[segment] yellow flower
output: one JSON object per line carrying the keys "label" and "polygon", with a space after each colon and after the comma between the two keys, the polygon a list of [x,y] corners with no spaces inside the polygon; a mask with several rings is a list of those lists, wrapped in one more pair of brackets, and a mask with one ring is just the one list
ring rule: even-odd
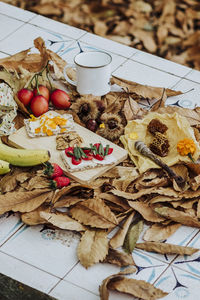
{"label": "yellow flower", "polygon": [[129,138],[133,140],[138,139],[138,134],[136,132],[132,132],[129,134]]}
{"label": "yellow flower", "polygon": [[102,122],[99,126],[99,128],[105,128],[105,124],[103,123]]}
{"label": "yellow flower", "polygon": [[178,142],[177,146],[177,150],[178,152],[181,156],[185,156],[191,154],[189,155],[193,155],[196,150],[196,146],[193,140],[191,139],[186,138]]}

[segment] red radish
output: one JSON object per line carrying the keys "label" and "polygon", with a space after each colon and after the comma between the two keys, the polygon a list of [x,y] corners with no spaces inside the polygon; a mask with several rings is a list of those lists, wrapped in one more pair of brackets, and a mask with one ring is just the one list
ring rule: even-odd
{"label": "red radish", "polygon": [[92,154],[87,154],[86,153],[87,157],[82,157],[82,159],[87,161],[88,160],[92,160],[94,158]]}
{"label": "red radish", "polygon": [[48,110],[49,109],[47,100],[41,95],[37,95],[39,96],[36,96],[32,99],[30,107],[31,107],[32,112],[34,115],[34,116],[38,117],[43,114],[47,112]]}
{"label": "red radish", "polygon": [[99,154],[94,155],[93,153],[93,157],[96,159],[101,161],[104,160],[104,157]]}
{"label": "red radish", "polygon": [[[109,148],[108,151],[107,155],[108,155],[112,154],[113,150],[113,148]],[[106,146],[104,149],[105,152],[106,148]]]}
{"label": "red radish", "polygon": [[72,164],[75,165],[79,165],[81,162],[81,157],[80,159],[76,159],[73,155],[72,160]]}
{"label": "red radish", "polygon": [[32,99],[34,95],[32,91],[28,89],[24,88],[20,90],[19,90],[17,94],[18,99],[26,106],[28,106]]}
{"label": "red radish", "polygon": [[58,189],[69,185],[70,181],[70,179],[68,177],[60,176],[58,177],[57,177],[52,180],[51,180],[50,184],[51,188],[56,189]]}
{"label": "red radish", "polygon": [[83,149],[82,147],[83,152],[87,155],[90,153],[91,149]]}
{"label": "red radish", "polygon": [[[50,93],[47,87],[43,86],[44,85],[39,85],[38,89],[38,91],[36,87],[33,91],[34,96],[41,95],[49,102],[50,94]],[[39,94],[38,92],[39,89]]]}
{"label": "red radish", "polygon": [[67,109],[69,108],[71,104],[69,95],[64,91],[59,89],[54,90],[51,94],[50,99],[54,106],[59,109]]}
{"label": "red radish", "polygon": [[65,149],[65,153],[67,157],[71,157],[74,156],[74,148],[73,147],[69,147]]}
{"label": "red radish", "polygon": [[59,177],[63,175],[63,171],[61,167],[57,164],[55,163],[51,163],[47,162],[46,164],[45,162],[46,167],[46,171],[45,169],[44,174],[48,175],[51,178]]}
{"label": "red radish", "polygon": [[100,144],[101,143],[96,143],[92,146],[95,146],[97,149],[98,151]]}

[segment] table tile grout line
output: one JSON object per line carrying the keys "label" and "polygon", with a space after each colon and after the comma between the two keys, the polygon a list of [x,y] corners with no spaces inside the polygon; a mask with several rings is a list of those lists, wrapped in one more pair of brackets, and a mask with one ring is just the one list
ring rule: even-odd
{"label": "table tile grout line", "polygon": [[9,34],[5,37],[2,39],[0,39],[0,42],[2,42],[7,38],[16,32],[28,23],[22,22],[23,24]]}
{"label": "table tile grout line", "polygon": [[13,233],[0,245],[0,249],[1,251],[1,247],[11,239],[21,228],[24,228],[22,227],[26,224],[22,223],[22,225]]}
{"label": "table tile grout line", "polygon": [[16,257],[0,249],[0,252],[8,256],[21,262],[34,268],[35,269],[39,270],[40,271],[56,278],[60,280],[61,279],[63,279],[57,275],[54,274],[50,272],[40,268],[28,262],[24,261],[23,260]]}
{"label": "table tile grout line", "polygon": [[155,284],[161,277],[170,267],[170,264],[169,264],[166,269],[162,271],[160,275],[153,281],[153,285],[155,285]]}
{"label": "table tile grout line", "polygon": [[[155,284],[155,283],[163,274],[173,263],[177,258],[177,257],[181,255],[177,254],[171,261],[168,265],[168,266],[156,279],[153,284]],[[197,235],[198,233],[199,235],[200,229],[186,244],[186,247]],[[185,270],[186,269],[183,269],[179,267],[175,266],[176,267],[181,270],[187,273],[194,274],[190,272]],[[200,277],[200,276],[196,275],[198,277]]]}
{"label": "table tile grout line", "polygon": [[61,278],[60,278],[59,282],[55,284],[56,285],[52,287],[48,293],[48,294],[51,293],[52,290],[63,280],[64,280],[65,277],[78,265],[79,261],[79,259],[75,264],[75,265],[71,267],[69,271]]}
{"label": "table tile grout line", "polygon": [[[119,65],[112,71],[111,76],[113,76],[113,73],[118,70],[118,68],[122,67],[129,59],[130,58],[126,58],[124,62]],[[120,55],[119,54],[119,56],[120,56]]]}
{"label": "table tile grout line", "polygon": [[[51,29],[48,29],[44,27],[34,24],[30,23],[30,21],[25,24],[27,24],[43,30],[48,30],[54,33],[57,33],[58,35],[58,31],[55,31]],[[83,37],[83,36],[87,34],[87,32],[81,29],[80,30],[82,30],[84,32],[83,35],[82,35],[76,39],[75,39],[64,34],[59,32],[59,34],[68,38],[69,38],[74,41],[79,39]],[[64,23],[60,23],[67,26],[70,26],[70,25]],[[75,27],[71,26],[71,27],[75,29],[79,30],[79,29]]]}
{"label": "table tile grout line", "polygon": [[49,293],[48,291],[48,295],[50,295],[51,292],[55,289],[57,285],[63,281],[64,281],[73,285],[76,287],[80,288],[85,291],[87,291],[87,292],[92,294],[96,296],[99,296],[99,294],[96,294],[96,293],[85,288],[68,280],[61,279],[53,288],[52,287]]}
{"label": "table tile grout line", "polygon": [[7,54],[5,55],[12,56],[10,54],[1,50],[0,49],[0,53]]}
{"label": "table tile grout line", "polygon": [[[88,45],[91,46],[95,47],[101,50],[108,51],[109,51],[109,53],[120,56],[121,57],[128,59],[130,59],[130,58],[129,56],[125,56],[109,50],[106,50],[95,45],[84,41],[80,40],[82,37],[81,37],[78,39],[79,41],[80,42]],[[126,45],[118,43],[120,45],[126,46]],[[108,39],[106,39],[109,41],[112,41]],[[86,32],[87,35],[89,32]],[[133,55],[132,53],[131,56]]]}
{"label": "table tile grout line", "polygon": [[[192,83],[198,84],[200,88],[200,82],[194,81],[185,77],[181,78],[180,79],[180,80],[170,87],[168,88],[173,89],[183,80],[185,80]],[[188,92],[188,91],[184,92],[182,93],[184,94]],[[186,76],[191,72],[190,70],[190,72],[186,74]]]}
{"label": "table tile grout line", "polygon": [[97,296],[99,296],[99,294],[97,294],[94,292],[89,290],[74,283],[68,280],[63,280],[71,284],[84,290]]}
{"label": "table tile grout line", "polygon": [[182,76],[174,74],[175,73],[165,71],[165,70],[155,67],[153,67],[149,65],[143,63],[132,59],[133,58],[128,58],[132,61],[138,63],[144,66],[146,66],[153,69],[160,71],[167,74],[172,75],[178,78],[182,78],[181,79],[185,78],[185,77],[188,73],[192,71],[192,69],[182,77]]}
{"label": "table tile grout line", "polygon": [[[166,262],[164,261],[160,258],[154,257],[156,256],[151,255],[151,252],[145,251],[146,250],[137,249],[137,251],[141,253],[145,253],[145,255],[149,257],[164,263],[167,265],[171,265],[178,256],[181,256],[177,254],[170,262]],[[200,230],[198,230],[191,239],[187,242],[185,246],[187,246],[197,235],[198,234],[200,233]],[[156,253],[157,252],[152,252],[152,253]]]}
{"label": "table tile grout line", "polygon": [[[28,23],[34,19],[37,15],[38,14],[36,14],[32,17],[26,21],[22,21],[22,20],[15,17],[13,17],[5,13],[1,12],[0,13],[0,14],[10,18],[11,19],[19,21],[26,23]],[[32,13],[34,14],[33,11]]]}

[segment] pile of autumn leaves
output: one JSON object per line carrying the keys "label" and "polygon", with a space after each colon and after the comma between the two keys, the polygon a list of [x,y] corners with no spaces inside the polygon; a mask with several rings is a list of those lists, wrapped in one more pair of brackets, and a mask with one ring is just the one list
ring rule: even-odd
{"label": "pile of autumn leaves", "polygon": [[[72,180],[70,185],[59,190],[52,191],[49,187],[49,181],[45,174],[42,166],[31,168],[13,168],[12,172],[0,178],[0,214],[11,211],[20,213],[22,221],[29,225],[45,224],[50,227],[77,232],[80,236],[80,240],[77,250],[77,255],[82,265],[86,268],[100,262],[106,262],[122,267],[127,267],[124,272],[112,275],[104,280],[100,288],[101,299],[105,300],[109,298],[108,289],[115,290],[129,294],[142,299],[156,299],[166,296],[165,292],[144,281],[123,276],[137,271],[132,255],[134,248],[165,254],[191,255],[199,249],[174,245],[162,242],[170,236],[183,224],[187,226],[200,227],[200,168],[198,164],[180,164],[173,167],[176,174],[182,176],[185,181],[185,186],[180,188],[162,169],[152,169],[142,174],[138,173],[130,159],[113,168],[101,177],[96,179],[91,185],[83,185]],[[176,112],[185,117],[194,129],[196,139],[200,142],[200,108],[188,109],[165,106],[165,101],[168,96],[176,95],[182,93],[167,89],[145,86],[129,81],[116,78],[112,78],[112,83],[121,86],[124,92],[111,92],[101,99],[104,103],[105,113],[114,115],[119,114],[125,123],[130,120],[143,118],[148,112],[138,104],[142,104],[145,108],[145,103],[149,105],[151,111],[170,114]],[[0,59],[0,78],[11,86],[15,93],[20,86],[28,83],[33,74],[42,68],[48,60],[52,60],[51,71],[58,79],[62,81],[62,70],[65,62],[54,53],[44,47],[44,43],[40,37],[33,42],[39,50],[39,54],[32,54],[27,50],[4,59]],[[19,126],[23,126],[23,118],[18,115],[15,121]],[[80,98],[72,89],[72,97],[75,102]],[[150,227],[142,234],[144,222]],[[28,112],[25,107],[21,106],[19,108],[24,114]],[[86,101],[94,102],[94,98],[90,97]],[[78,117],[72,110],[76,122]],[[140,243],[138,241],[142,236],[144,242]]]}
{"label": "pile of autumn leaves", "polygon": [[[73,181],[70,185],[59,190],[53,191],[49,188],[49,182],[42,167],[26,168],[16,168],[10,173],[2,177],[0,184],[1,193],[0,200],[0,214],[11,211],[20,213],[22,221],[29,225],[45,224],[48,226],[65,230],[71,230],[80,234],[80,240],[77,250],[77,255],[82,265],[86,268],[100,262],[106,262],[122,267],[130,267],[123,272],[105,279],[100,288],[101,299],[108,299],[108,289],[124,292],[143,299],[157,299],[163,297],[167,294],[146,282],[125,277],[122,275],[132,273],[137,270],[132,257],[132,252],[135,248],[163,254],[171,254],[190,255],[199,250],[189,247],[179,246],[161,242],[170,236],[183,224],[189,226],[200,227],[200,182],[199,175],[195,176],[187,166],[183,165],[173,167],[175,172],[182,175],[186,181],[184,188],[180,189],[167,175],[163,170],[159,169],[150,170],[140,175],[133,166],[116,166],[90,185],[84,185]],[[144,242],[137,243],[143,229],[144,222],[151,226],[144,233],[143,238]]]}
{"label": "pile of autumn leaves", "polygon": [[94,1],[80,0],[39,0],[35,1],[15,0],[3,0],[3,1],[40,14],[70,25],[92,32],[96,34],[136,48],[194,68],[200,69],[200,48],[199,44],[200,34],[200,5],[198,0],[156,0],[158,1],[136,0],[127,1],[123,0],[92,0]]}

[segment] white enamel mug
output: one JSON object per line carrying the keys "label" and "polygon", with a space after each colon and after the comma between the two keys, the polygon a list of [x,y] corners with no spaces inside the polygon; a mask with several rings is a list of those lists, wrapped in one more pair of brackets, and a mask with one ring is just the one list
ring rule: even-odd
{"label": "white enamel mug", "polygon": [[[107,53],[98,51],[93,51],[89,52],[82,52],[76,55],[74,59],[74,64],[67,64],[64,70],[64,76],[66,80],[72,85],[76,86],[77,92],[82,95],[87,94],[91,94],[97,96],[101,96],[107,94],[110,90],[111,63],[112,59],[111,55]],[[74,81],[69,78],[66,72],[68,68],[76,68],[76,73],[77,81]]]}

